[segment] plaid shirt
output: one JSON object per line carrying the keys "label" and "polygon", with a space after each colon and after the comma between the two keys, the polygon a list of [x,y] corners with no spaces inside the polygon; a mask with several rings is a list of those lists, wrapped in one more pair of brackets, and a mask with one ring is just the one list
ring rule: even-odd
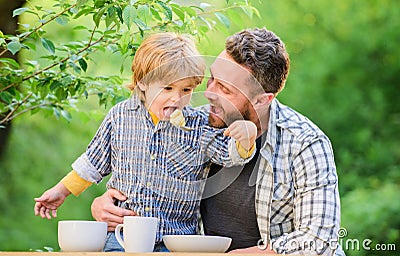
{"label": "plaid shirt", "polygon": [[[255,205],[258,227],[262,238],[265,244],[270,244],[275,251],[280,254],[329,255],[345,255],[338,243],[338,232],[340,225],[340,202],[338,190],[338,180],[331,143],[326,135],[314,124],[308,119],[275,99],[270,106],[270,115],[267,132],[263,136],[258,161],[258,168],[253,171],[249,181],[249,185],[256,185]],[[218,184],[210,183],[212,187],[206,187],[205,196],[209,196],[218,191]],[[203,106],[199,108],[206,112],[209,106]]]}
{"label": "plaid shirt", "polygon": [[154,126],[148,111],[135,94],[131,98],[116,105],[109,112],[85,152],[72,165],[73,169],[83,178],[89,181],[98,183],[107,175],[112,174],[107,184],[107,188],[114,188],[120,191],[128,197],[127,201],[117,203],[120,207],[131,209],[140,215],[157,217],[159,221],[156,241],[160,242],[164,234],[193,234],[197,232],[200,201],[205,179],[207,175],[206,168],[210,161],[226,166],[245,164],[250,158],[243,160],[238,154],[234,140],[223,135],[223,130],[209,127],[207,114],[187,106],[182,110],[186,120],[186,125],[196,129],[192,131],[184,131],[174,126],[168,121],[160,121]]}
{"label": "plaid shirt", "polygon": [[[286,106],[281,104],[275,99],[271,104],[269,120],[265,143],[260,150],[260,162],[257,174],[256,189],[256,211],[258,224],[262,238],[270,244],[275,251],[282,254],[289,253],[312,255],[313,254],[332,255],[338,243],[337,233],[340,226],[340,202],[338,190],[338,180],[331,143],[326,135],[315,125],[305,117]],[[343,253],[339,245],[336,254]]]}

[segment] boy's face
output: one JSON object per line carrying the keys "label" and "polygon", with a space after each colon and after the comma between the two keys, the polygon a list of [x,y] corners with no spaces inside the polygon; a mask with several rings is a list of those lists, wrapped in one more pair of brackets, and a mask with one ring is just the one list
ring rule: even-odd
{"label": "boy's face", "polygon": [[164,85],[159,82],[151,84],[148,86],[145,92],[145,104],[149,111],[156,115],[160,120],[168,120],[170,116],[177,108],[181,109],[190,102],[191,96],[195,86],[190,79],[183,79],[175,82],[171,84]]}

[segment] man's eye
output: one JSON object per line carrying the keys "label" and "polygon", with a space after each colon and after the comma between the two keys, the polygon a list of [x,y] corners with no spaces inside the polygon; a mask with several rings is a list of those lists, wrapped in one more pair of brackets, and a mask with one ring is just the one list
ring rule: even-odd
{"label": "man's eye", "polygon": [[230,90],[225,86],[221,84],[219,84],[219,85],[221,89],[224,93],[229,94],[230,92]]}
{"label": "man's eye", "polygon": [[165,89],[163,90],[169,90],[167,91],[172,90],[172,87],[168,86],[167,86],[163,88]]}
{"label": "man's eye", "polygon": [[184,88],[183,91],[186,92],[190,92],[194,89],[190,88]]}

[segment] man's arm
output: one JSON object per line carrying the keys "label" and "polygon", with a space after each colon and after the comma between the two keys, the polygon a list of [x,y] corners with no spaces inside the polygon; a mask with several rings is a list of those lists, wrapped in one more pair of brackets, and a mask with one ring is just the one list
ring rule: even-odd
{"label": "man's arm", "polygon": [[332,148],[327,136],[319,136],[306,146],[302,148],[298,155],[294,157],[293,161],[291,166],[293,170],[293,185],[295,190],[294,203],[294,231],[272,240],[272,248],[278,253],[285,254],[301,252],[312,255],[333,255],[335,248],[333,244],[338,241],[337,232],[340,226],[340,202],[338,190],[338,181]]}
{"label": "man's arm", "polygon": [[128,198],[119,191],[114,189],[109,189],[102,195],[94,199],[94,200],[91,206],[92,215],[95,220],[100,221],[107,222],[108,226],[108,231],[114,231],[117,225],[123,223],[123,216],[133,216],[138,215],[134,211],[122,208],[114,205],[114,200],[124,201]]}

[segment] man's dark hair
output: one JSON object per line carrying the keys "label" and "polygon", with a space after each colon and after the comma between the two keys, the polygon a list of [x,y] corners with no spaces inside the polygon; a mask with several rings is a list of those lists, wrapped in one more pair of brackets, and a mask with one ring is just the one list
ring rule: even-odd
{"label": "man's dark hair", "polygon": [[239,32],[227,38],[226,43],[226,53],[230,56],[239,64],[243,65],[251,70],[252,74],[259,84],[263,87],[264,91],[276,94],[282,90],[285,84],[289,71],[290,63],[289,56],[282,41],[272,32],[264,28],[256,28],[254,29],[247,29]]}

